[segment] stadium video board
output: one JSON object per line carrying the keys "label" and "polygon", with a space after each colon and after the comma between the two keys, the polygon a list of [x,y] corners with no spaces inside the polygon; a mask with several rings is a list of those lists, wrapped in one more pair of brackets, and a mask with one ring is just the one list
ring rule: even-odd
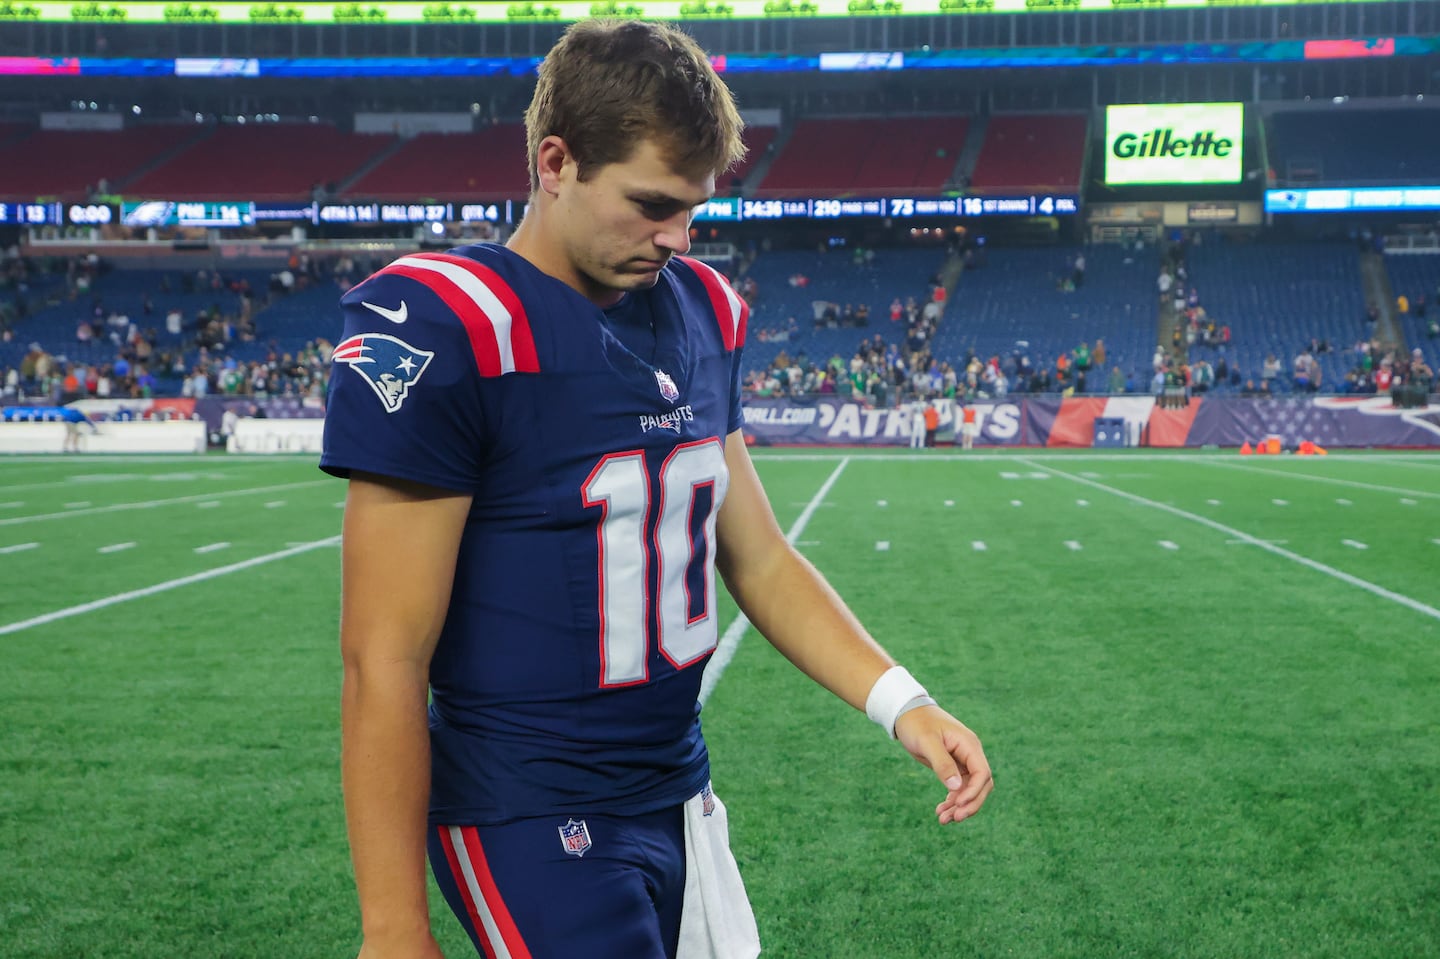
{"label": "stadium video board", "polygon": [[1152,184],[1212,184],[1239,183],[1243,174],[1244,104],[1237,103],[1162,104],[1112,105],[1106,110],[1105,181],[1108,186]]}
{"label": "stadium video board", "polygon": [[1307,189],[1267,189],[1265,196],[1265,211],[1271,213],[1309,213],[1374,212],[1440,209],[1440,186],[1411,186]]}
{"label": "stadium video board", "polygon": [[899,219],[918,217],[1014,215],[1033,216],[1069,215],[1079,213],[1079,197],[1072,195],[1032,195],[1018,196],[910,197],[866,198],[757,199],[729,197],[716,197],[695,209],[695,222],[775,220],[786,219],[821,220],[860,217],[885,217]]}
{"label": "stadium video board", "polygon": [[185,202],[155,201],[127,202],[121,205],[121,223],[128,227],[240,227],[254,225],[254,204],[250,202]]}
{"label": "stadium video board", "polygon": [[20,203],[0,202],[0,225],[40,226],[63,223],[60,204],[51,202]]}

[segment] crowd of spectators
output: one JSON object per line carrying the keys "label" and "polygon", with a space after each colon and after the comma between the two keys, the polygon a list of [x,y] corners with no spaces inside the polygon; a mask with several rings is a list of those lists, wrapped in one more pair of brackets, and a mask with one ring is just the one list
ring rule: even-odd
{"label": "crowd of spectators", "polygon": [[[0,364],[0,401],[35,401],[61,404],[83,399],[144,399],[160,395],[203,396],[323,396],[327,383],[331,344],[323,338],[313,339],[297,352],[282,351],[273,339],[266,343],[259,319],[264,309],[281,298],[320,284],[334,284],[337,296],[353,283],[358,271],[354,260],[344,256],[324,265],[297,254],[258,290],[247,275],[203,267],[191,271],[158,273],[140,298],[136,316],[106,296],[108,264],[95,254],[45,261],[24,257],[12,248],[0,264],[0,343],[13,343],[24,331],[22,323],[33,311],[32,292],[40,276],[50,280],[47,307],[66,309],[76,316],[72,340],[57,336],[54,323],[33,333],[18,363]],[[188,315],[175,301],[192,302],[198,297],[211,301]]]}
{"label": "crowd of spectators", "polygon": [[[1272,352],[1257,370],[1244,370],[1233,360],[1231,325],[1209,315],[1187,271],[1188,236],[1168,245],[1156,283],[1161,302],[1176,318],[1170,347],[1157,346],[1149,382],[1108,364],[1104,342],[1087,340],[1052,357],[1033,357],[1025,339],[1004,354],[981,356],[971,349],[947,357],[934,354],[935,335],[945,320],[948,290],[936,275],[923,290],[894,298],[873,317],[870,304],[842,304],[815,297],[813,314],[804,325],[796,318],[753,332],[757,342],[785,344],[772,363],[746,377],[746,392],[759,397],[837,394],[882,407],[915,400],[1000,398],[1015,393],[1149,392],[1187,397],[1218,389],[1250,395],[1302,392],[1425,394],[1434,384],[1434,374],[1420,349],[1396,354],[1365,335],[1345,350],[1354,360],[1340,382],[1327,385],[1319,357],[1337,349],[1319,337],[1302,346],[1287,365]],[[0,260],[0,342],[13,343],[37,305],[65,304],[75,308],[74,348],[54,335],[53,326],[31,341],[19,361],[0,367],[0,399],[11,402],[28,398],[60,403],[87,398],[144,398],[162,394],[187,396],[324,396],[331,344],[320,338],[291,353],[264,339],[263,310],[277,300],[323,284],[341,292],[379,263],[359,266],[348,256],[320,264],[299,253],[256,289],[250,276],[208,268],[158,274],[134,316],[106,303],[106,262],[93,253],[49,262],[28,258],[12,247]],[[864,331],[854,354],[810,357],[804,346],[808,331],[850,328]],[[735,291],[754,306],[761,292],[748,269],[756,254],[753,250],[736,264]],[[1069,262],[1063,285],[1074,290],[1085,283],[1085,261],[1082,253]],[[208,297],[209,304],[189,314],[169,301],[173,292]],[[1428,305],[1424,294],[1400,298],[1396,309],[1426,318]],[[851,252],[856,269],[874,268],[876,252],[862,248]],[[797,273],[787,279],[792,287],[809,290],[813,279]],[[1187,358],[1195,346],[1211,347],[1213,357]],[[1364,318],[1372,333],[1377,311],[1371,306]],[[1440,337],[1440,324],[1431,316],[1430,335]]]}

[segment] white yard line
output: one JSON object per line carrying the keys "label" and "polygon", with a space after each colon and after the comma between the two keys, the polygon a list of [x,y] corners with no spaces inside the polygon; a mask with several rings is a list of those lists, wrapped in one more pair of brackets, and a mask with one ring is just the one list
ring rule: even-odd
{"label": "white yard line", "polygon": [[37,548],[41,545],[37,542],[29,542],[10,546],[0,547],[0,554],[8,554],[26,551]]}
{"label": "white yard line", "polygon": [[134,541],[129,541],[105,546],[98,548],[97,552],[104,554],[108,554],[127,550],[133,548],[137,545]]}
{"label": "white yard line", "polygon": [[1436,620],[1440,620],[1440,610],[1412,598],[1377,585],[1208,518],[1113,487],[1044,466],[1057,475],[1120,497],[1208,527],[1321,573],[1413,610]]}
{"label": "white yard line", "polygon": [[153,474],[126,473],[122,474],[110,474],[72,475],[60,480],[9,485],[0,485],[0,493],[6,494],[18,490],[27,490],[67,488],[72,489],[79,485],[94,483],[112,483],[150,480]]}
{"label": "white yard line", "polygon": [[330,478],[316,480],[221,492],[212,492],[155,500],[116,504],[105,506],[68,510],[63,512],[23,516],[0,519],[0,526],[16,525],[31,522],[122,511],[146,509],[169,505],[197,502],[237,496],[256,495],[281,490],[295,489],[334,483]]}
{"label": "white yard line", "polygon": [[1291,479],[1301,479],[1375,491],[1440,499],[1440,492],[1430,492],[1413,490],[1405,488],[1373,484],[1324,476],[1315,476],[1297,472],[1281,471],[1243,465],[1232,462],[1206,460],[1207,465],[1217,465],[1232,469]]}
{"label": "white yard line", "polygon": [[[720,639],[715,652],[705,670],[699,695],[699,702],[703,706],[713,692],[738,649],[739,643],[751,623],[743,612],[739,612]],[[787,541],[793,545],[798,542],[805,528],[850,461],[850,457],[844,457],[809,502],[786,534]]]}
{"label": "white yard line", "polygon": [[1427,459],[1422,460],[1418,460],[1396,457],[1387,457],[1382,461],[1386,464],[1392,464],[1433,470],[1440,469],[1440,456],[1432,456]]}
{"label": "white yard line", "polygon": [[315,549],[334,545],[340,541],[339,535],[272,553],[135,590],[117,594],[90,602],[58,610],[28,619],[0,626],[0,636],[18,632],[32,627],[83,614],[132,600],[150,596],[173,589],[212,579],[303,553]]}

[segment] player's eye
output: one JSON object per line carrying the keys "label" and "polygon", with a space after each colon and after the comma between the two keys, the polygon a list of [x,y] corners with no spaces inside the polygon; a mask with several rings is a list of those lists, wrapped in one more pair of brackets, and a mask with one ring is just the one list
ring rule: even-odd
{"label": "player's eye", "polygon": [[646,218],[657,221],[662,221],[671,217],[678,209],[674,203],[669,201],[643,201],[637,201],[638,207]]}

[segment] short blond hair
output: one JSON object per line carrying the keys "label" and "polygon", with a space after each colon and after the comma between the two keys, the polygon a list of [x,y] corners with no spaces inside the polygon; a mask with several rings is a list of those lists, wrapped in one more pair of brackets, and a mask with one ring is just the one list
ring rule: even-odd
{"label": "short blond hair", "polygon": [[532,195],[539,188],[537,166],[539,145],[548,135],[561,137],[576,160],[582,181],[600,166],[627,160],[642,140],[653,139],[680,168],[723,174],[744,156],[743,123],[731,93],[695,40],[674,26],[661,22],[591,18],[571,25],[546,56],[539,69],[537,85],[525,118]]}

